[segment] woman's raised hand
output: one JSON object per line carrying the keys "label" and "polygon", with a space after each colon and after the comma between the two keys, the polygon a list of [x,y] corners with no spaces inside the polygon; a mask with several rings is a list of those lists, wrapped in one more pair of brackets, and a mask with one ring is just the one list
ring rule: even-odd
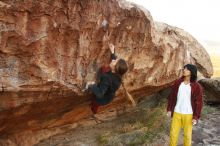
{"label": "woman's raised hand", "polygon": [[113,44],[111,43],[107,44],[109,45],[109,48],[112,54],[116,53],[115,52],[115,48]]}

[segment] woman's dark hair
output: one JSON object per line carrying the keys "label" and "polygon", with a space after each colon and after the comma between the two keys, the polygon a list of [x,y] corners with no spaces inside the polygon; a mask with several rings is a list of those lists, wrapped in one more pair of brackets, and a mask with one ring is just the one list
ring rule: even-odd
{"label": "woman's dark hair", "polygon": [[115,71],[117,75],[121,78],[122,87],[123,87],[127,100],[128,99],[134,108],[136,105],[136,103],[133,97],[127,90],[123,81],[122,76],[127,72],[128,68],[128,66],[125,60],[123,59],[119,59],[115,67]]}
{"label": "woman's dark hair", "polygon": [[188,64],[184,66],[184,70],[186,67],[191,73],[191,79],[190,77],[191,82],[193,82],[197,80],[197,67],[196,66],[191,64]]}
{"label": "woman's dark hair", "polygon": [[128,66],[125,60],[123,59],[119,59],[115,67],[115,70],[116,74],[120,75],[118,76],[123,76],[127,71],[128,70]]}

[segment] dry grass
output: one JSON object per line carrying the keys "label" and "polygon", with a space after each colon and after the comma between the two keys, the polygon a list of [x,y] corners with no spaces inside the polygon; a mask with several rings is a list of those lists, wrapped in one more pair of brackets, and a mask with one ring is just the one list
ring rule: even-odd
{"label": "dry grass", "polygon": [[144,127],[143,123],[139,121],[135,121],[137,122],[130,124],[132,123],[126,123],[118,130],[123,133],[127,133],[133,131],[133,130],[142,129],[140,128]]}
{"label": "dry grass", "polygon": [[215,112],[216,108],[210,106],[205,104],[202,109],[202,113],[201,118],[206,118],[207,116],[208,115]]}
{"label": "dry grass", "polygon": [[107,132],[102,134],[101,134],[97,136],[96,140],[98,141],[100,146],[103,146],[107,144],[109,140],[108,137],[109,137],[111,133]]}
{"label": "dry grass", "polygon": [[[129,113],[129,117],[125,115],[121,117],[124,121],[119,123],[115,123],[115,127],[112,127],[111,132],[104,132],[99,134],[96,140],[99,144],[100,145],[118,145],[118,143],[120,143],[124,145],[133,146],[147,144],[151,143],[155,141],[155,139],[159,139],[165,134],[166,136],[167,126],[167,119],[165,111],[166,105],[166,101],[165,99],[160,101],[159,105],[158,107],[149,109],[150,108],[137,108],[135,112]],[[125,141],[123,140],[126,139]]]}

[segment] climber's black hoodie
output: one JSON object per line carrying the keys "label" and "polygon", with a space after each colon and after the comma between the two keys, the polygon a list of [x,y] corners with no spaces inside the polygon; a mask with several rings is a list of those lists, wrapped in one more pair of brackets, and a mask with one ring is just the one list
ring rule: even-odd
{"label": "climber's black hoodie", "polygon": [[[103,66],[101,69],[100,82],[97,84],[91,85],[89,88],[90,91],[95,95],[95,99],[97,103],[101,105],[105,105],[109,103],[113,100],[114,97],[116,92],[120,86],[121,84],[121,78],[116,74],[111,71],[110,67]],[[115,56],[115,54],[111,54],[111,59],[114,60],[118,57]]]}

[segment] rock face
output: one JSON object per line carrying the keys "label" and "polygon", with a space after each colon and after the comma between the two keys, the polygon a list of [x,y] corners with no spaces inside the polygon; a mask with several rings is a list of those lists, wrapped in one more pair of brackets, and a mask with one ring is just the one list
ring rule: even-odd
{"label": "rock face", "polygon": [[[30,134],[42,129],[48,129],[75,122],[91,114],[89,108],[90,97],[81,92],[84,82],[94,79],[97,69],[102,65],[108,63],[110,57],[108,47],[109,41],[117,47],[116,54],[126,60],[129,66],[129,71],[124,79],[127,88],[135,98],[153,93],[167,86],[177,78],[181,76],[181,69],[185,63],[192,63],[197,65],[201,73],[206,77],[210,77],[213,73],[212,65],[209,56],[205,50],[192,36],[180,29],[175,27],[153,21],[152,17],[148,11],[138,6],[122,0],[73,0],[69,1],[65,0],[15,0],[0,0],[0,74],[1,78],[0,111],[0,135],[3,140],[5,137],[10,144],[31,145],[37,142],[40,138],[33,139]],[[115,102],[104,108],[112,108],[125,102],[122,98],[116,98]],[[123,97],[121,88],[116,96]],[[32,141],[28,143],[28,135]]]}
{"label": "rock face", "polygon": [[210,79],[203,79],[199,80],[200,84],[204,87],[205,99],[206,102],[214,104],[220,103],[220,78],[214,78]]}

